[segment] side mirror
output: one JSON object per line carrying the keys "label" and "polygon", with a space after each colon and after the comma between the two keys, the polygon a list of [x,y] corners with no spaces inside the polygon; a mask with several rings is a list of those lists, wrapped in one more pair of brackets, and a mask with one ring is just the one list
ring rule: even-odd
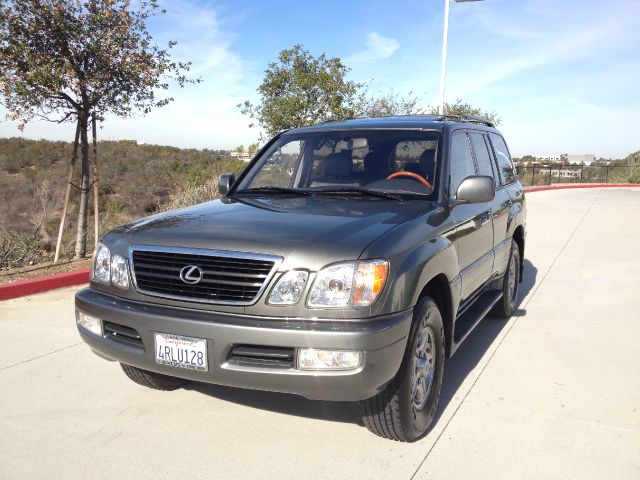
{"label": "side mirror", "polygon": [[484,203],[492,201],[495,197],[495,191],[496,187],[494,178],[489,176],[469,176],[462,181],[458,188],[454,204],[471,203]]}
{"label": "side mirror", "polygon": [[223,196],[227,194],[231,187],[234,183],[236,179],[235,174],[229,173],[220,176],[218,184],[218,191],[221,196]]}

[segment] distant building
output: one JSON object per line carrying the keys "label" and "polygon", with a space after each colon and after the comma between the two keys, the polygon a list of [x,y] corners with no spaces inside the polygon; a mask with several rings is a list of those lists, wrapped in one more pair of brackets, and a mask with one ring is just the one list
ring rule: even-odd
{"label": "distant building", "polygon": [[245,162],[249,162],[253,157],[254,156],[249,153],[245,152],[230,151],[229,156],[233,157]]}
{"label": "distant building", "polygon": [[547,163],[560,163],[561,161],[561,156],[559,155],[535,155],[534,157],[538,162]]}
{"label": "distant building", "polygon": [[568,154],[567,159],[568,163],[573,164],[579,164],[584,163],[585,165],[589,165],[595,161],[595,155],[591,154]]}

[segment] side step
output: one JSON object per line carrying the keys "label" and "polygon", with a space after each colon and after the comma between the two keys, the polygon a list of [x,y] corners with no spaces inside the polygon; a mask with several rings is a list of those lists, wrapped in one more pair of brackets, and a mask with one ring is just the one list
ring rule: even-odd
{"label": "side step", "polygon": [[469,308],[460,316],[456,320],[454,327],[454,342],[457,344],[461,343],[471,332],[478,323],[488,314],[491,309],[502,297],[502,290],[489,290],[479,296]]}

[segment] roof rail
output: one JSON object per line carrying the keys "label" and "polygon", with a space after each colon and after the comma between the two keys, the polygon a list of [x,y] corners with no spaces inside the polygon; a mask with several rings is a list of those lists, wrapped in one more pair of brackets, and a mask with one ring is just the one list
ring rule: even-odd
{"label": "roof rail", "polygon": [[482,124],[495,129],[494,123],[487,119],[479,115],[461,114],[445,114],[440,116],[439,114],[438,119],[444,121],[449,120],[465,122]]}

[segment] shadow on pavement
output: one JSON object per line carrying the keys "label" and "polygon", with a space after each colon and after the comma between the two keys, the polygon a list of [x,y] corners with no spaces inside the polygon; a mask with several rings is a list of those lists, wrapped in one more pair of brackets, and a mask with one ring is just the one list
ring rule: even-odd
{"label": "shadow on pavement", "polygon": [[[185,388],[229,402],[278,413],[322,420],[357,424],[362,426],[357,404],[353,402],[328,402],[309,400],[296,395],[250,390],[195,382],[187,384]],[[441,414],[455,395],[463,381],[474,368],[509,320],[489,317],[480,323],[457,351],[453,357],[446,362],[443,385],[437,413],[433,425],[437,423]],[[537,269],[525,258],[523,280],[520,286],[519,296],[520,302],[536,284]],[[519,309],[516,314],[523,316],[527,313]]]}
{"label": "shadow on pavement", "polygon": [[[437,412],[433,424],[435,425],[448,404],[454,397],[463,381],[476,366],[487,350],[510,320],[488,316],[482,321],[467,338],[455,353],[445,364],[443,384]],[[536,284],[537,270],[529,260],[525,259],[522,282],[519,287],[519,304]],[[526,311],[519,308],[515,311],[517,316],[526,316]]]}

